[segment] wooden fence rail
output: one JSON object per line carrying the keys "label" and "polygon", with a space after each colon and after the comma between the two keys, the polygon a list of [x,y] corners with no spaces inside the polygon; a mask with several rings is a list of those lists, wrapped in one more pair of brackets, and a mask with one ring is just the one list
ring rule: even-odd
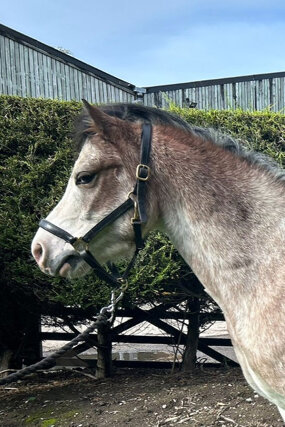
{"label": "wooden fence rail", "polygon": [[[181,322],[187,320],[191,321],[191,317],[195,313],[190,313],[178,311],[169,311],[170,305],[161,304],[149,309],[142,309],[138,307],[132,309],[118,310],[116,319],[120,318],[123,320],[107,332],[106,338],[106,342],[113,343],[144,344],[170,345],[174,346],[181,345],[186,345],[187,339],[187,334],[181,330]],[[83,352],[93,347],[97,347],[98,354],[100,355],[100,341],[97,334],[91,334],[88,342],[81,343],[59,360],[57,364],[61,366],[67,365],[72,366],[84,366],[95,367],[97,363],[96,355],[78,356]],[[212,347],[228,347],[232,346],[230,338],[200,337],[198,343],[198,350],[207,356],[215,360],[215,363],[231,366],[238,366],[236,362]],[[164,368],[169,367],[173,364],[169,362],[126,360],[114,360],[113,364],[117,366],[140,367],[157,367]],[[165,335],[140,335],[129,333],[129,329],[139,325],[143,322],[147,322],[163,331]],[[68,341],[75,337],[76,334],[72,332],[40,332],[40,340]],[[204,317],[211,321],[224,320],[222,313],[200,313],[200,322],[204,321]],[[170,324],[165,320],[172,320],[181,321],[176,325]]]}

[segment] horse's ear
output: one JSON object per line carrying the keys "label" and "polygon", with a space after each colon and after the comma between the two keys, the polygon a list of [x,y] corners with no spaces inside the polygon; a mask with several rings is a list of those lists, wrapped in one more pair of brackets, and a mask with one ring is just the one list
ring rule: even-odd
{"label": "horse's ear", "polygon": [[84,99],[82,99],[84,105],[89,115],[92,120],[92,123],[91,128],[94,128],[94,131],[97,133],[108,136],[111,136],[114,130],[114,129],[117,125],[117,120],[114,118],[103,112],[103,111],[96,107],[90,104]]}

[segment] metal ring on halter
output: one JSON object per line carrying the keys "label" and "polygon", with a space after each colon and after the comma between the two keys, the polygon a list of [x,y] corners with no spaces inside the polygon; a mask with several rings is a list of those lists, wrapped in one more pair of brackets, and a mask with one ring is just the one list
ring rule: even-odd
{"label": "metal ring on halter", "polygon": [[88,242],[84,241],[82,237],[78,237],[72,244],[72,245],[74,248],[79,254],[84,251],[88,251],[89,250],[89,246]]}

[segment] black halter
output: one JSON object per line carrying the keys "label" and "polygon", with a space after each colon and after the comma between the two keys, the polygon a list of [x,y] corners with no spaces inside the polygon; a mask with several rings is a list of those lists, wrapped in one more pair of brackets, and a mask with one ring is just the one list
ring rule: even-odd
{"label": "black halter", "polygon": [[[149,179],[150,171],[149,165],[152,134],[152,128],[151,124],[143,124],[142,128],[141,145],[141,162],[136,169],[136,183],[133,191],[129,193],[128,199],[93,227],[82,237],[75,237],[66,231],[44,219],[40,221],[39,226],[49,232],[71,244],[78,253],[96,272],[100,278],[113,286],[118,286],[125,282],[129,272],[133,265],[138,252],[144,247],[144,242],[142,236],[141,225],[147,221],[147,217],[145,205],[146,187],[146,183]],[[131,220],[134,230],[136,249],[134,255],[121,278],[119,277],[118,270],[110,264],[109,267],[112,273],[111,275],[103,266],[102,267],[89,250],[89,244],[96,236],[100,232],[107,226],[113,222],[133,207],[134,209],[134,215]],[[130,196],[135,195],[136,200],[133,200]]]}

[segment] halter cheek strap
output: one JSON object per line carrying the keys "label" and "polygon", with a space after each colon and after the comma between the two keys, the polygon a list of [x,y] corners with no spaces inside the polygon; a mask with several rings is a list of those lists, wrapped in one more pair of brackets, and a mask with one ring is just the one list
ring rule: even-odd
{"label": "halter cheek strap", "polygon": [[[78,238],[73,236],[69,233],[61,228],[44,219],[40,221],[39,226],[52,234],[62,239],[73,246],[81,258],[95,270],[99,278],[114,286],[120,286],[125,282],[130,270],[133,266],[137,255],[144,246],[141,227],[147,221],[146,206],[146,194],[147,184],[150,174],[150,169],[149,165],[150,157],[152,133],[152,128],[151,124],[143,124],[142,128],[141,145],[141,162],[136,169],[136,183],[133,191],[129,193],[128,199],[109,214],[93,227],[83,236]],[[109,269],[111,270],[111,274],[99,263],[89,250],[89,244],[96,236],[100,232],[107,226],[112,223],[132,208],[134,208],[134,215],[131,221],[134,231],[136,248],[135,253],[122,276],[120,277],[117,269],[113,264],[109,264]],[[136,197],[135,201],[129,196],[132,194]]]}

